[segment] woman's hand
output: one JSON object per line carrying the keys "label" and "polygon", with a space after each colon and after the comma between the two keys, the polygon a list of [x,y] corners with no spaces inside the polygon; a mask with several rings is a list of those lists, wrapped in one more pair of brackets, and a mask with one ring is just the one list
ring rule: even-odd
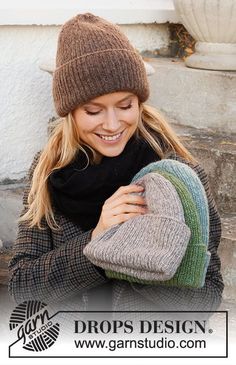
{"label": "woman's hand", "polygon": [[144,188],[138,185],[130,185],[126,186],[121,186],[110,198],[106,200],[103,206],[99,221],[92,233],[92,239],[105,230],[109,228],[114,225],[122,223],[128,220],[141,214],[145,214],[147,211],[145,204],[145,199],[141,196],[133,193],[138,193],[143,192]]}

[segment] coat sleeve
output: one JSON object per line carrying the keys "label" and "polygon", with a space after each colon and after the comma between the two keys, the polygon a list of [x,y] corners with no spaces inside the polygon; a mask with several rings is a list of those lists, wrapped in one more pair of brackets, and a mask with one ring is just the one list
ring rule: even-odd
{"label": "coat sleeve", "polygon": [[[208,178],[203,168],[198,165],[186,164],[193,168],[198,175],[205,189],[208,200],[210,229],[209,232],[209,244],[208,248],[211,253],[211,258],[206,275],[205,284],[202,288],[196,289],[158,286],[148,286],[137,284],[131,284],[134,290],[147,299],[152,301],[157,309],[158,310],[201,310],[216,310],[220,305],[222,298],[222,294],[224,287],[223,281],[220,269],[221,267],[221,263],[217,251],[220,242],[221,234],[221,224],[219,215],[212,195],[210,190]],[[187,162],[176,156],[175,159],[185,163]]]}
{"label": "coat sleeve", "polygon": [[[86,232],[76,230],[76,235],[71,231],[70,238],[55,248],[52,232],[45,219],[42,219],[43,231],[36,227],[30,228],[26,226],[25,222],[19,222],[17,236],[13,249],[13,256],[8,265],[10,275],[8,289],[16,302],[33,299],[44,300],[48,303],[53,302],[59,302],[68,298],[77,293],[81,293],[85,290],[93,288],[106,282],[107,280],[99,268],[92,264],[83,254],[83,249],[91,238],[91,230]],[[23,208],[21,215],[27,210],[27,199],[29,192],[34,169],[36,166],[40,155],[39,151],[35,156],[27,176],[27,182],[23,197]],[[64,236],[60,235],[62,241]]]}

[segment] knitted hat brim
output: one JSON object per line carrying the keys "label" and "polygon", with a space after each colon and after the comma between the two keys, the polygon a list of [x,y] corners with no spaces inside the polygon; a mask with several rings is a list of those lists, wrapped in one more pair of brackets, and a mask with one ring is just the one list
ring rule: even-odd
{"label": "knitted hat brim", "polygon": [[[201,245],[192,246],[188,248],[181,264],[182,267],[179,267],[177,271],[175,276],[170,280],[164,282],[162,285],[183,287],[198,288],[202,287],[203,282],[202,277],[199,273],[204,273],[204,269],[206,261],[208,258],[207,248],[205,244],[199,244]],[[178,274],[178,270],[181,270],[180,274]]]}
{"label": "knitted hat brim", "polygon": [[138,96],[140,102],[147,101],[149,94],[149,87],[146,75],[146,71],[141,56],[133,50],[114,49],[93,53],[76,58],[56,69],[53,75],[53,95],[56,110],[59,116],[64,117],[77,107],[99,96],[115,92],[122,91],[130,92]]}
{"label": "knitted hat brim", "polygon": [[[114,234],[111,239],[107,239],[106,235],[103,235],[102,240],[91,241],[85,248],[83,252],[88,259],[96,265],[109,270],[113,270],[129,275],[134,275],[140,279],[151,280],[166,280],[172,278],[176,271],[185,253],[190,237],[190,231],[186,224],[167,217],[159,217],[153,214],[146,214],[132,219],[132,223],[129,221],[125,222]],[[149,226],[148,230],[142,228]]]}
{"label": "knitted hat brim", "polygon": [[[204,285],[204,281],[205,277],[199,276],[198,270],[204,273],[204,268],[205,264],[209,259],[209,255],[206,251],[206,245],[198,245],[190,247],[187,251],[188,251],[184,258],[182,262],[187,268],[183,273],[183,269],[179,276],[177,270],[176,274],[172,279],[164,281],[154,280],[145,280],[135,273],[135,275],[127,275],[117,270],[115,272],[114,268],[105,271],[107,277],[113,279],[124,280],[130,282],[143,284],[150,285],[158,285],[182,287],[195,288],[200,288]],[[196,264],[196,257],[200,258]],[[183,261],[187,261],[184,263]]]}

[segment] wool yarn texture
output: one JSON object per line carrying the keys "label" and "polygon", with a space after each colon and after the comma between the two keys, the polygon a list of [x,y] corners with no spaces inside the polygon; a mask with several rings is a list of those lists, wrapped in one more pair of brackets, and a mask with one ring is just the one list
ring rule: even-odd
{"label": "wool yarn texture", "polygon": [[[199,211],[191,193],[182,181],[175,176],[160,169],[156,170],[166,178],[174,185],[183,205],[184,213],[186,223],[191,231],[191,237],[186,251],[184,257],[173,278],[164,282],[164,285],[171,286],[185,287],[196,288],[200,288],[204,286],[206,273],[209,263],[210,254],[207,250],[208,247],[203,240],[203,233],[204,229],[202,226]],[[187,199],[188,197],[188,204],[186,204]]]}
{"label": "wool yarn texture", "polygon": [[156,169],[160,169],[167,172],[172,174],[181,180],[185,185],[188,189],[192,196],[197,208],[199,215],[202,233],[202,242],[208,247],[209,237],[209,211],[207,197],[203,186],[199,178],[193,169],[185,164],[181,162],[175,160],[169,159],[162,159],[162,160],[155,162],[150,163],[139,171],[134,177],[132,181],[133,182],[148,173],[155,171]]}
{"label": "wool yarn texture", "polygon": [[[172,183],[178,194],[182,203],[186,223],[191,231],[191,237],[185,254],[175,274],[170,280],[159,282],[160,285],[183,287],[198,288],[202,287],[202,283],[204,283],[203,276],[205,280],[205,267],[206,245],[202,243],[202,236],[199,215],[194,201],[189,191],[180,179],[174,175],[158,169],[154,171],[162,175]],[[153,285],[158,284],[158,281],[146,281],[140,280],[134,277],[130,277],[111,271],[106,271],[106,275],[111,278],[121,279],[127,281]]]}
{"label": "wool yarn texture", "polygon": [[[199,215],[201,225],[202,235],[202,242],[208,249],[209,235],[209,212],[208,203],[205,191],[203,186],[199,178],[193,169],[185,164],[181,162],[175,160],[169,159],[163,159],[163,160],[156,162],[151,163],[142,169],[134,176],[133,180],[137,179],[146,174],[155,171],[156,169],[160,169],[167,172],[172,173],[177,177],[185,184],[192,196],[197,208]],[[201,288],[205,282],[205,278],[211,255],[209,251],[206,251],[205,258],[205,262],[204,271],[202,275],[202,282],[200,286]]]}
{"label": "wool yarn texture", "polygon": [[79,14],[69,20],[63,25],[58,38],[56,61],[56,68],[53,74],[53,89],[52,87],[55,108],[59,116],[64,117],[77,107],[99,96],[114,92],[122,91],[131,92],[138,96],[140,102],[147,101],[149,94],[149,87],[144,63],[141,57],[117,25],[115,25],[100,17],[94,15],[90,13]]}
{"label": "wool yarn texture", "polygon": [[150,173],[137,180],[136,184],[143,186],[145,190],[145,198],[148,210],[147,214],[137,216],[121,224],[112,227],[99,235],[89,242],[84,249],[84,253],[90,261],[106,270],[110,270],[136,277],[143,280],[167,280],[173,277],[184,256],[191,235],[189,227],[185,223],[183,208],[179,197],[173,185],[165,178],[159,174],[155,173]]}

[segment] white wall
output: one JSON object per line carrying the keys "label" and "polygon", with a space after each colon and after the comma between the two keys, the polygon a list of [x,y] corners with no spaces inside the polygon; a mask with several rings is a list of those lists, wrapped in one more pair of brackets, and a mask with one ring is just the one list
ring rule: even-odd
{"label": "white wall", "polygon": [[77,1],[73,0],[65,1],[42,0],[38,1],[10,1],[0,1],[0,96],[0,182],[6,179],[20,179],[24,177],[34,154],[44,145],[47,134],[47,125],[49,118],[55,115],[51,91],[51,76],[39,69],[39,65],[55,57],[57,38],[60,27],[51,23],[62,24],[69,18],[79,12],[91,11],[96,14],[103,16],[112,21],[122,24],[123,29],[134,45],[140,51],[167,47],[169,40],[166,24],[158,24],[141,25],[136,22],[152,22],[159,17],[160,23],[174,17],[172,0],[161,1],[157,0],[121,0],[115,4],[111,1],[103,0]]}
{"label": "white wall", "polygon": [[178,20],[174,9],[173,0],[121,0],[117,1],[107,0],[36,0],[0,0],[0,24],[17,24],[60,25],[76,13],[89,11],[106,18],[111,21],[121,24],[148,23],[158,22],[159,24],[169,21],[175,22]]}

